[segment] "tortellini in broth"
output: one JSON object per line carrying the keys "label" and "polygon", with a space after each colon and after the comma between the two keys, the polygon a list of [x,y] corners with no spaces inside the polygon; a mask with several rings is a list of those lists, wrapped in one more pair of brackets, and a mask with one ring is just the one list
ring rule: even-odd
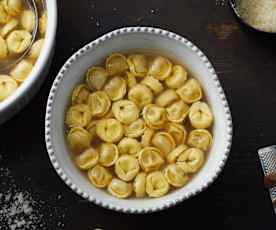
{"label": "tortellini in broth", "polygon": [[[67,141],[71,151],[75,154],[73,158],[79,169],[86,171],[91,184],[98,188],[105,188],[111,195],[121,199],[133,196],[140,199],[145,197],[156,198],[166,195],[170,190],[180,188],[189,183],[191,177],[201,169],[212,145],[212,126],[214,122],[214,116],[211,109],[203,96],[203,91],[199,81],[189,76],[188,72],[183,66],[171,62],[168,58],[137,53],[127,55],[115,53],[106,58],[105,67],[99,64],[90,67],[85,76],[85,82],[76,86],[72,93],[71,103],[66,113]],[[0,88],[5,88],[7,93],[17,87],[17,80],[11,73],[11,77],[6,76],[2,79],[9,83],[9,87],[2,84],[0,75]],[[33,60],[30,53],[28,60]]]}

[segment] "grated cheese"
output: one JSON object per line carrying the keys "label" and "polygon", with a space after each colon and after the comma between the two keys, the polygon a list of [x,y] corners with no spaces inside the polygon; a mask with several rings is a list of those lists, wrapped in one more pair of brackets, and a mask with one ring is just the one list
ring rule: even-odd
{"label": "grated cheese", "polygon": [[239,11],[240,15],[244,20],[246,22],[253,27],[260,30],[267,32],[276,32],[276,0],[238,0],[237,3],[237,10]]}

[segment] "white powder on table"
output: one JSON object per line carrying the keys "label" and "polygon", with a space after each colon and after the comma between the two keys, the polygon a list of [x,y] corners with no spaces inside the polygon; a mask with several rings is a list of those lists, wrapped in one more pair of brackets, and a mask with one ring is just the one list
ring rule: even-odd
{"label": "white powder on table", "polygon": [[276,0],[237,0],[237,9],[240,14],[240,15],[244,20],[246,22],[253,27],[260,30],[268,32],[276,32]]}

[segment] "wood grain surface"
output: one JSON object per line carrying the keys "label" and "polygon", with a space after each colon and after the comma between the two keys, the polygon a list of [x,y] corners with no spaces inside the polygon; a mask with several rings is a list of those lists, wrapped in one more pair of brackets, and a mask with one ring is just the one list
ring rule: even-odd
{"label": "wood grain surface", "polygon": [[[247,229],[254,230],[264,229],[268,230],[276,228],[276,219],[268,193],[263,184],[263,177],[257,154],[257,148],[276,143],[275,121],[276,107],[276,36],[256,32],[242,25],[234,16],[227,3],[221,0],[143,0],[137,1],[83,0],[79,1],[67,0],[58,0],[59,21],[55,54],[52,66],[45,82],[36,97],[15,117],[0,127],[0,168],[9,170],[11,179],[7,180],[4,173],[0,174],[0,193],[8,190],[12,183],[24,191],[28,191],[34,198],[44,204],[39,210],[47,230],[89,230],[97,227],[106,230],[155,229],[158,223],[160,228],[201,229],[208,228],[231,230]],[[80,198],[67,187],[56,174],[48,159],[44,139],[44,120],[47,97],[52,83],[62,65],[71,55],[85,44],[111,30],[130,25],[156,26],[173,31],[191,40],[201,48],[210,59],[216,69],[229,101],[234,121],[234,138],[230,157],[223,172],[212,186],[199,195],[171,209],[150,215],[126,215],[103,209]],[[1,230],[9,229],[4,221],[0,225]]]}

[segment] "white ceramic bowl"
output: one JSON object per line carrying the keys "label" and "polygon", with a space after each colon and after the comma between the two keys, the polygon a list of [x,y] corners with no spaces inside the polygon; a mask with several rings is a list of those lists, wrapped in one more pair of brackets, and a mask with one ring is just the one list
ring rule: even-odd
{"label": "white ceramic bowl", "polygon": [[56,0],[45,0],[46,4],[47,14],[48,19],[47,22],[47,26],[45,40],[43,48],[39,57],[32,71],[28,77],[24,82],[15,92],[15,93],[2,102],[0,104],[0,124],[4,122],[10,118],[27,104],[31,100],[34,95],[39,89],[45,79],[53,55],[54,49],[55,39],[57,24],[57,7]]}
{"label": "white ceramic bowl", "polygon": [[[227,159],[230,150],[232,134],[232,121],[227,101],[216,74],[212,66],[205,55],[194,45],[186,39],[176,34],[161,29],[144,27],[131,27],[116,30],[105,35],[87,45],[74,54],[65,64],[60,71],[53,84],[48,100],[46,115],[46,143],[49,155],[53,165],[59,175],[71,189],[84,198],[106,208],[118,211],[130,213],[144,213],[158,211],[172,206],[199,193],[209,186],[215,179],[221,171]],[[124,200],[118,199],[112,196],[105,191],[96,188],[90,184],[86,176],[78,169],[70,158],[64,134],[64,117],[67,106],[69,102],[72,90],[79,82],[83,81],[83,77],[86,71],[91,65],[101,63],[105,57],[114,52],[126,52],[139,49],[154,49],[156,51],[179,61],[187,67],[189,72],[197,78],[201,83],[204,89],[206,97],[212,108],[214,113],[215,121],[213,133],[214,135],[214,142],[207,159],[203,167],[185,187],[176,190],[163,197],[152,199],[147,198],[143,199],[137,199],[133,198]]]}

